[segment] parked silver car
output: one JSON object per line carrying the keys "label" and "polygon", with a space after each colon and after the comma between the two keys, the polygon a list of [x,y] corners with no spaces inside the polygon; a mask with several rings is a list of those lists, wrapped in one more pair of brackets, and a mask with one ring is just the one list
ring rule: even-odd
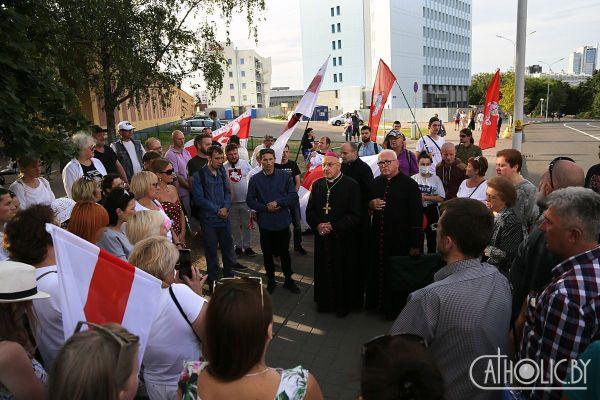
{"label": "parked silver car", "polygon": [[[346,112],[335,117],[328,119],[328,123],[335,126],[339,126],[343,124],[344,124],[346,117]],[[359,111],[358,115],[360,120],[359,123],[361,125],[365,124],[362,116]]]}

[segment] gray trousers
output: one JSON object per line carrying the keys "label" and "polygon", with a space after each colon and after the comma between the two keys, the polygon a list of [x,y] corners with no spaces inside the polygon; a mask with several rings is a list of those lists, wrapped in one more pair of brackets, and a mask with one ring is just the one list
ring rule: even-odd
{"label": "gray trousers", "polygon": [[240,203],[232,203],[229,212],[229,217],[231,225],[231,229],[233,238],[234,246],[238,248],[245,249],[250,247],[250,241],[251,233],[249,227],[249,223],[250,213],[245,202]]}

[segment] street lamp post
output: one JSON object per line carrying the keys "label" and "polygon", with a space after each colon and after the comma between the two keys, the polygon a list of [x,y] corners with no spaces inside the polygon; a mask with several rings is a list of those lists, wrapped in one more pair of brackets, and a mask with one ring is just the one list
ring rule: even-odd
{"label": "street lamp post", "polygon": [[541,98],[540,100],[541,104],[540,109],[540,116],[543,117],[544,111],[543,112],[544,108],[544,98]]}
{"label": "street lamp post", "polygon": [[[551,63],[550,64],[541,60],[538,60],[539,63],[542,63],[547,65],[550,73],[552,73],[552,66],[557,63],[564,60],[566,58],[564,57],[561,58]],[[548,116],[549,94],[549,80],[547,83],[547,89],[546,106],[545,119],[547,122]]]}

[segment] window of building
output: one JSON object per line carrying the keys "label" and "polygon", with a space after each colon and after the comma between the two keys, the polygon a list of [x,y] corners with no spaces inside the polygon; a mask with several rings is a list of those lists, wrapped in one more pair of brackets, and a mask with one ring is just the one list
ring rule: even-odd
{"label": "window of building", "polygon": [[339,50],[340,49],[342,48],[341,41],[342,40],[338,40],[337,42],[337,46]]}
{"label": "window of building", "polygon": [[341,72],[338,74],[338,78],[339,82],[343,82],[343,76]]}
{"label": "window of building", "polygon": [[227,62],[228,65],[231,65],[232,63],[232,59],[228,59]]}
{"label": "window of building", "polygon": [[333,65],[334,67],[337,66],[337,61],[336,57],[333,57]]}
{"label": "window of building", "polygon": [[231,102],[235,102],[235,96],[230,96],[230,100]]}
{"label": "window of building", "polygon": [[336,50],[336,42],[334,41],[332,41],[332,49],[335,50]]}
{"label": "window of building", "polygon": [[245,90],[246,88],[246,83],[242,83],[242,89]]}
{"label": "window of building", "polygon": [[244,58],[240,58],[240,65],[244,65],[245,63]]}
{"label": "window of building", "polygon": [[331,24],[331,33],[335,33],[335,24]]}
{"label": "window of building", "polygon": [[241,75],[241,77],[245,77],[246,75],[245,71],[242,70],[240,73]]}
{"label": "window of building", "polygon": [[233,73],[234,72],[230,71],[229,70],[228,75],[231,79],[233,77]]}
{"label": "window of building", "polygon": [[334,15],[334,7],[331,7],[330,11],[331,13],[331,17],[335,16]]}
{"label": "window of building", "polygon": [[340,55],[338,58],[338,65],[341,66],[342,66],[342,58]]}
{"label": "window of building", "polygon": [[247,96],[245,95],[243,95],[243,101],[247,101]]}
{"label": "window of building", "polygon": [[229,84],[230,90],[234,90],[234,84],[230,84],[230,86]]}
{"label": "window of building", "polygon": [[340,6],[336,6],[336,14],[339,15],[340,15]]}
{"label": "window of building", "polygon": [[339,23],[337,23],[337,31],[338,33],[341,32],[341,24]]}
{"label": "window of building", "polygon": [[335,95],[335,98],[338,98],[339,96],[338,90],[336,90],[334,91]]}
{"label": "window of building", "polygon": [[337,81],[337,74],[334,73],[333,76],[334,83],[337,83],[338,79]]}

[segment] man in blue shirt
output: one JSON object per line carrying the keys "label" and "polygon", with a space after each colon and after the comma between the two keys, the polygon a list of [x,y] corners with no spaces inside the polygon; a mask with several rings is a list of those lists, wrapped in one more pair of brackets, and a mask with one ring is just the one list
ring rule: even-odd
{"label": "man in blue shirt", "polygon": [[208,164],[193,174],[193,197],[194,203],[197,207],[197,218],[199,219],[203,235],[208,274],[208,283],[211,291],[218,276],[218,270],[217,245],[220,246],[223,263],[223,277],[234,277],[232,269],[241,270],[247,269],[235,260],[230,222],[228,217],[231,204],[231,198],[230,189],[223,166],[224,156],[222,148],[218,146],[211,146],[208,150]]}
{"label": "man in blue shirt", "polygon": [[382,151],[382,147],[375,142],[371,142],[371,128],[365,124],[361,129],[361,141],[358,145],[358,156],[360,157],[373,155],[377,154]]}
{"label": "man in blue shirt", "polygon": [[300,290],[292,278],[291,261],[289,250],[291,216],[290,210],[299,200],[293,180],[287,172],[275,169],[275,152],[269,148],[260,150],[259,157],[262,167],[262,171],[257,173],[250,178],[246,202],[249,207],[256,211],[260,235],[260,242],[268,281],[267,290],[271,293],[276,289],[274,255],[279,255],[281,262],[281,267],[286,279],[283,287],[294,293],[299,293]]}

